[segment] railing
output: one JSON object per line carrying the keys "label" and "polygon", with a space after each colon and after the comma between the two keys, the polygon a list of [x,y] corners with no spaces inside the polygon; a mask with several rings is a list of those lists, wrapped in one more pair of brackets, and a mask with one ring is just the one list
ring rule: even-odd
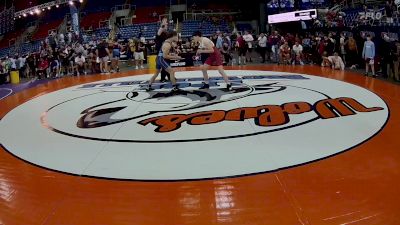
{"label": "railing", "polygon": [[136,5],[126,4],[122,5],[117,5],[111,8],[111,12],[112,12],[120,10],[125,10],[129,9],[130,10],[136,10]]}
{"label": "railing", "polygon": [[203,17],[216,16],[222,16],[226,15],[226,16],[239,14],[241,12],[218,12],[210,11],[212,12],[206,11],[204,12],[198,12],[200,13],[194,12],[189,12],[184,14],[184,20],[199,20],[203,18]]}
{"label": "railing", "polygon": [[110,20],[106,20],[102,21],[99,21],[99,28],[109,28],[110,26]]}

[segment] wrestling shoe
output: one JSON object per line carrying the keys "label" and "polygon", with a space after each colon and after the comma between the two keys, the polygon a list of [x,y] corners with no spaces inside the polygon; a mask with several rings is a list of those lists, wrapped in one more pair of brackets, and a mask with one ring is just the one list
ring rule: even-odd
{"label": "wrestling shoe", "polygon": [[146,88],[146,92],[149,92],[154,90],[150,85]]}
{"label": "wrestling shoe", "polygon": [[226,88],[228,91],[232,91],[233,89],[232,88],[232,84],[230,83],[228,84],[227,84]]}
{"label": "wrestling shoe", "polygon": [[209,84],[203,83],[203,85],[198,89],[209,89],[210,88]]}

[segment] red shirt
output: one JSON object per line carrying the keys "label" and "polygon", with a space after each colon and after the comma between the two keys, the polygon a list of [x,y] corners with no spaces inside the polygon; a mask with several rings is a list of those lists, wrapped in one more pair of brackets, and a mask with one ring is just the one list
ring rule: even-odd
{"label": "red shirt", "polygon": [[238,45],[239,48],[244,48],[246,43],[243,37],[241,36],[237,39]]}
{"label": "red shirt", "polygon": [[48,68],[49,66],[49,64],[47,60],[43,60],[39,65],[39,70],[43,70]]}

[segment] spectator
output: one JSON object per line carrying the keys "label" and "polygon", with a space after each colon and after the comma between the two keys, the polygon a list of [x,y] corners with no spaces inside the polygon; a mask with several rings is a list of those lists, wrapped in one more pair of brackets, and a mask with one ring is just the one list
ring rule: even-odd
{"label": "spectator", "polygon": [[375,71],[375,65],[374,67],[375,62],[374,57],[375,59],[375,46],[374,42],[372,42],[370,34],[369,36],[368,34],[367,39],[364,43],[364,45],[362,55],[363,60],[364,58],[365,64],[365,75],[368,76],[369,72],[369,67],[371,67],[372,75],[374,77],[376,76]]}
{"label": "spectator", "polygon": [[237,35],[237,37],[236,46],[238,50],[238,63],[240,66],[243,62],[243,65],[246,65],[246,51],[247,53],[246,43],[243,37],[239,32]]}
{"label": "spectator", "polygon": [[301,65],[304,65],[304,63],[302,59],[303,59],[303,46],[297,41],[296,41],[292,48],[293,54],[293,60],[292,64],[294,65],[298,63]]}
{"label": "spectator", "polygon": [[37,75],[39,80],[42,79],[42,75],[43,76],[44,76],[43,78],[48,78],[47,77],[47,70],[49,67],[49,63],[47,57],[44,57],[39,59]]}
{"label": "spectator", "polygon": [[100,64],[100,69],[102,74],[110,74],[109,71],[108,64],[110,53],[107,44],[106,40],[102,40],[104,41],[99,45],[97,50],[96,51],[97,57],[99,58]]}
{"label": "spectator", "polygon": [[393,78],[394,66],[393,61],[394,63],[394,57],[396,53],[396,47],[387,34],[384,34],[382,44],[380,45],[382,60],[381,66],[382,68],[383,77],[386,78],[390,77]]}
{"label": "spectator", "polygon": [[279,63],[279,45],[280,37],[277,31],[274,31],[270,38],[270,43],[272,47],[272,49],[271,49],[273,57],[271,57],[274,62]]}
{"label": "spectator", "polygon": [[75,60],[75,64],[76,74],[78,76],[80,76],[81,73],[84,73],[86,76],[85,65],[86,60],[82,53],[78,53],[77,57],[76,55],[74,62]]}
{"label": "spectator", "polygon": [[143,63],[144,59],[144,54],[145,46],[143,42],[142,41],[138,41],[136,44],[135,53],[134,53],[136,64],[136,65],[135,69],[139,69],[140,66],[140,69],[144,69]]}
{"label": "spectator", "polygon": [[224,39],[223,38],[222,33],[218,32],[217,36],[216,47],[217,49],[222,50],[223,46]]}
{"label": "spectator", "polygon": [[21,77],[25,77],[26,75],[26,57],[22,56],[23,55],[20,55],[17,60],[16,62],[17,66],[18,71],[19,69],[19,74]]}
{"label": "spectator", "polygon": [[341,55],[343,58],[344,63],[346,64],[346,47],[345,49],[346,43],[346,39],[345,34],[343,31],[340,35],[339,43],[340,47],[340,51]]}
{"label": "spectator", "polygon": [[323,52],[322,56],[322,60],[321,67],[331,67],[332,64],[328,56],[328,54],[325,50],[325,52]]}
{"label": "spectator", "polygon": [[111,73],[118,72],[120,71],[119,65],[119,61],[120,59],[122,46],[119,44],[117,40],[115,40],[112,44],[113,49],[112,50],[111,67]]}
{"label": "spectator", "polygon": [[60,64],[58,58],[54,57],[51,61],[50,66],[50,73],[51,77],[55,78],[59,76],[60,70]]}
{"label": "spectator", "polygon": [[290,64],[291,59],[290,48],[287,41],[286,40],[282,46],[281,44],[280,51],[280,63],[286,65]]}
{"label": "spectator", "polygon": [[346,43],[347,45],[347,50],[346,52],[348,57],[348,63],[352,69],[355,69],[357,65],[358,59],[357,61],[358,57],[359,53],[358,54],[358,49],[356,41],[351,35]]}
{"label": "spectator", "polygon": [[342,59],[336,51],[333,56],[329,56],[328,58],[332,65],[331,64],[332,68],[332,69],[337,70],[343,70],[345,69],[345,65]]}
{"label": "spectator", "polygon": [[6,62],[4,58],[3,60],[0,60],[0,84],[8,83],[10,82],[10,78],[9,73],[7,70],[6,66]]}
{"label": "spectator", "polygon": [[36,58],[35,54],[32,54],[30,53],[27,58],[26,61],[26,63],[28,67],[28,71],[27,76],[28,78],[35,77],[36,75]]}
{"label": "spectator", "polygon": [[267,42],[268,42],[267,38],[264,33],[261,33],[258,39],[258,41],[259,51],[262,59],[262,63],[265,63],[266,59],[267,46]]}
{"label": "spectator", "polygon": [[230,41],[226,38],[228,37],[225,37],[223,42],[223,46],[222,47],[221,52],[224,57],[224,65],[228,65],[231,59],[232,59],[231,52],[231,48]]}
{"label": "spectator", "polygon": [[252,62],[251,53],[252,55],[253,45],[254,38],[253,36],[249,31],[245,31],[245,35],[244,33],[243,38],[245,40],[247,49],[246,57],[246,61],[248,62]]}
{"label": "spectator", "polygon": [[396,43],[396,49],[395,53],[396,52],[394,56],[394,73],[395,81],[400,82],[399,71],[400,73],[399,68],[400,70],[399,66],[400,62],[400,43],[398,40]]}

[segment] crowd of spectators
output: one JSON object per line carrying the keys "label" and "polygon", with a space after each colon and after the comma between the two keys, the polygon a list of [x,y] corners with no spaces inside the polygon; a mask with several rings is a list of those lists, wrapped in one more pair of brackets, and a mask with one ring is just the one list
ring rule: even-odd
{"label": "crowd of spectators", "polygon": [[[338,70],[351,69],[365,69],[365,74],[375,76],[390,77],[399,82],[399,59],[400,45],[398,39],[393,39],[386,34],[376,37],[370,34],[358,31],[350,32],[305,32],[296,34],[290,33],[281,33],[274,31],[269,34],[261,33],[257,35],[249,31],[229,33],[218,32],[210,38],[223,55],[224,65],[245,65],[249,63],[275,63],[283,65],[298,65],[313,64]],[[144,38],[124,40],[118,40],[98,39],[95,35],[84,39],[73,36],[53,33],[41,43],[40,52],[9,56],[0,60],[0,75],[3,81],[8,80],[10,71],[19,71],[20,76],[30,78],[35,77],[39,79],[46,78],[54,78],[69,75],[77,76],[90,73],[95,74],[99,73],[106,74],[118,72],[120,68],[121,57],[134,69],[143,69],[146,55],[155,53],[162,42],[158,37],[169,29],[166,20],[162,23],[155,40],[145,40]],[[195,53],[198,46],[188,38],[183,38],[175,47],[174,51],[179,54],[184,53]]]}
{"label": "crowd of spectators", "polygon": [[123,55],[129,66],[134,66],[135,69],[144,69],[143,62],[145,58],[145,51],[155,42],[146,42],[145,38],[140,39],[134,38],[118,42],[118,40],[99,39],[95,36],[91,36],[83,38],[69,34],[61,34],[51,33],[41,44],[38,52],[10,55],[4,58],[0,59],[0,81],[7,82],[11,79],[9,76],[11,71],[18,71],[21,78],[35,78],[39,79],[48,78],[54,78],[69,75],[73,75],[77,76],[90,73],[94,74],[97,73],[108,74],[120,71],[120,59]]}
{"label": "crowd of spectators", "polygon": [[[265,62],[289,65],[296,65],[313,64],[331,68],[337,70],[365,68],[365,75],[377,76],[379,72],[383,78],[391,77],[397,81],[400,81],[399,74],[399,64],[400,44],[398,40],[390,37],[387,33],[383,33],[378,38],[366,32],[334,32],[322,33],[318,32],[314,33],[295,34],[287,33],[281,34],[275,31],[270,34],[250,35],[254,37],[249,38],[249,32],[245,32],[243,36],[238,33],[236,42],[232,47],[236,48],[238,65],[245,64],[252,61],[251,57],[253,49],[260,54],[261,63]],[[223,53],[224,50],[220,48]]]}

